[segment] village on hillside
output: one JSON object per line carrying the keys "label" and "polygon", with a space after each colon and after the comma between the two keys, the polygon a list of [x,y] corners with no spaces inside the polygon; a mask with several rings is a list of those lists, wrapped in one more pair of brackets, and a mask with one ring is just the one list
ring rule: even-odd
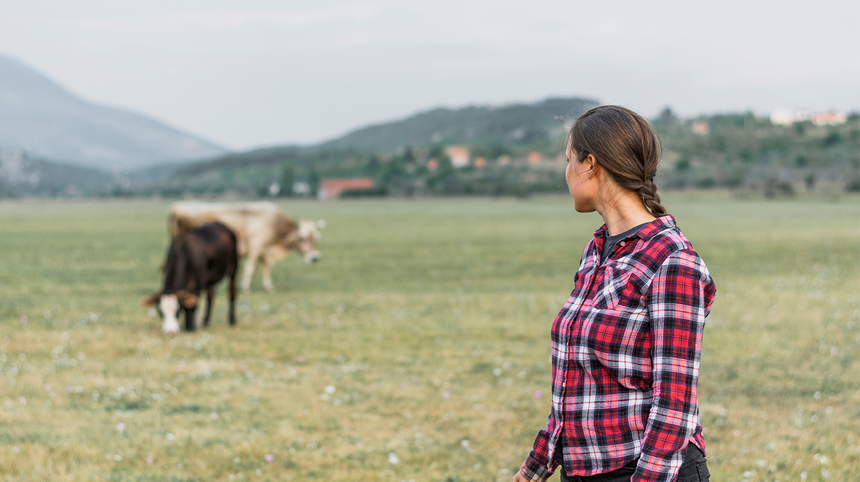
{"label": "village on hillside", "polygon": [[[860,161],[856,142],[858,138],[858,116],[840,112],[817,112],[777,110],[765,119],[751,114],[711,116],[682,121],[668,115],[654,121],[662,137],[666,167],[661,173],[662,183],[669,188],[709,188],[722,187],[761,191],[769,196],[790,195],[820,191],[858,190],[857,172]],[[530,149],[519,146],[492,155],[481,145],[457,144],[442,145],[429,149],[410,149],[399,155],[373,155],[359,172],[364,175],[319,178],[316,188],[305,178],[293,181],[287,189],[283,183],[291,180],[270,178],[263,194],[270,196],[315,196],[322,200],[371,196],[438,194],[503,194],[526,195],[531,193],[564,191],[565,186],[561,177],[566,161],[560,149],[547,151],[545,143]],[[720,166],[729,168],[720,174]]]}

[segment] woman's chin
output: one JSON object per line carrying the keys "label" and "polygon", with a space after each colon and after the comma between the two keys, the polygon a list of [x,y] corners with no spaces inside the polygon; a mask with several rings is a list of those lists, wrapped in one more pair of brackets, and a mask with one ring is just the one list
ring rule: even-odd
{"label": "woman's chin", "polygon": [[595,209],[591,206],[585,206],[579,203],[574,202],[574,208],[577,212],[582,213],[589,213],[595,211]]}

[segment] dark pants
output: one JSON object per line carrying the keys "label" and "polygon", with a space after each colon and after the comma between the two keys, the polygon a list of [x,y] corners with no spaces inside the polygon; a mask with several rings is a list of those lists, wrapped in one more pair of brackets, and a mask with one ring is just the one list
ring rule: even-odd
{"label": "dark pants", "polygon": [[[685,457],[678,474],[677,482],[709,482],[709,475],[706,458],[699,448],[691,443],[688,446]],[[561,478],[561,482],[629,482],[636,469],[638,463],[638,459],[620,468],[606,473],[589,476],[566,476],[562,468],[560,472]]]}

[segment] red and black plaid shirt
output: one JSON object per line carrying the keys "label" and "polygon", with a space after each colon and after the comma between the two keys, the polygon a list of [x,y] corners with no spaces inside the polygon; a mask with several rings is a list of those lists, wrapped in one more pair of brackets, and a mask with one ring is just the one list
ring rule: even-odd
{"label": "red and black plaid shirt", "polygon": [[552,410],[545,429],[539,432],[530,455],[522,467],[522,474],[534,481],[544,480],[555,471],[554,452],[563,449],[564,471],[569,475],[593,475],[617,469],[639,458],[633,481],[671,481],[676,477],[689,441],[704,451],[704,440],[698,418],[697,386],[704,321],[714,300],[715,286],[706,266],[676,225],[673,216],[664,216],[645,225],[637,232],[616,245],[602,264],[600,259],[604,241],[605,225],[595,232],[594,239],[586,246],[570,297],[555,319],[552,328]]}

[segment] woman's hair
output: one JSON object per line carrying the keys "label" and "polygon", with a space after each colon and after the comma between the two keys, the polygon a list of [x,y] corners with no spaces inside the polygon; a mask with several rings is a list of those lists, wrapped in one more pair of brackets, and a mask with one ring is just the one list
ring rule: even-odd
{"label": "woman's hair", "polygon": [[598,163],[621,188],[636,192],[652,215],[659,217],[668,213],[661,203],[654,180],[662,148],[658,137],[650,123],[635,112],[619,106],[608,105],[593,108],[581,115],[570,128],[568,139],[569,145],[576,154],[576,162],[581,162],[590,154],[594,156]]}

